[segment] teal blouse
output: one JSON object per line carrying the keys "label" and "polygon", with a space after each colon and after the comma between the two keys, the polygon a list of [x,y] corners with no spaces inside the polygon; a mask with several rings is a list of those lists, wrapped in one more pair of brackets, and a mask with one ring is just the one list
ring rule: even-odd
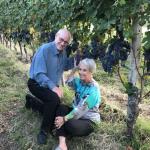
{"label": "teal blouse", "polygon": [[68,115],[64,116],[68,119],[73,119],[71,118],[78,119],[80,118],[89,119],[95,122],[99,122],[100,121],[99,106],[101,102],[100,88],[99,87],[98,83],[93,79],[91,83],[86,83],[81,80],[78,78],[72,78],[72,79],[68,81],[68,85],[73,88],[73,89],[75,92],[75,98],[74,96],[72,107],[73,105],[73,109]]}

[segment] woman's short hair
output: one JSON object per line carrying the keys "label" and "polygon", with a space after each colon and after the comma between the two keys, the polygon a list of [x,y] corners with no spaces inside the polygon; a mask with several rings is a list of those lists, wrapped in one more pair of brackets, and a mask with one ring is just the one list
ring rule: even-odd
{"label": "woman's short hair", "polygon": [[87,67],[88,71],[92,73],[96,72],[96,64],[94,60],[92,59],[86,58],[82,60],[81,60],[79,64],[80,65],[81,64]]}

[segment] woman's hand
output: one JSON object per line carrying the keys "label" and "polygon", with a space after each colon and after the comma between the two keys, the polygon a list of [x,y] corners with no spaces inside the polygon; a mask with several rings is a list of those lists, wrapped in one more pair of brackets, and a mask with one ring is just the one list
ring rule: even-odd
{"label": "woman's hand", "polygon": [[55,125],[58,130],[65,122],[65,121],[64,117],[60,116],[59,116],[55,118]]}
{"label": "woman's hand", "polygon": [[76,67],[72,69],[70,73],[66,76],[65,82],[67,83],[73,80],[74,79],[74,75],[75,73],[78,69],[77,65]]}

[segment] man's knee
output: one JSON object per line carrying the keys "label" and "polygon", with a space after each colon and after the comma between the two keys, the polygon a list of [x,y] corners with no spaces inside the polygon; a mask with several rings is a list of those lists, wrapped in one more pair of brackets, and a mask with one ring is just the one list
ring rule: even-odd
{"label": "man's knee", "polygon": [[55,107],[59,105],[60,104],[60,100],[59,99],[55,99],[51,100],[47,99],[44,103],[46,105],[50,107]]}

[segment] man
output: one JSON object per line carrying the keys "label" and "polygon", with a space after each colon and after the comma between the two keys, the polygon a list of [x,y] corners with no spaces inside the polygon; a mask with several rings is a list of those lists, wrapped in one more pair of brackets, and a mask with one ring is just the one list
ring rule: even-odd
{"label": "man", "polygon": [[51,131],[53,127],[56,109],[60,103],[60,99],[63,95],[63,90],[59,87],[61,78],[64,70],[72,69],[74,64],[73,59],[67,59],[66,55],[64,50],[71,40],[71,36],[70,32],[66,29],[60,29],[56,34],[55,39],[54,41],[43,45],[38,49],[33,58],[30,69],[30,78],[28,81],[28,87],[31,93],[36,97],[42,101],[42,103],[37,100],[31,96],[30,95],[26,95],[26,105],[25,103],[26,108],[32,108],[33,110],[37,110],[43,114],[43,118],[41,126],[41,129],[37,137],[37,140],[39,144],[45,144],[47,139],[47,135],[49,130]]}

